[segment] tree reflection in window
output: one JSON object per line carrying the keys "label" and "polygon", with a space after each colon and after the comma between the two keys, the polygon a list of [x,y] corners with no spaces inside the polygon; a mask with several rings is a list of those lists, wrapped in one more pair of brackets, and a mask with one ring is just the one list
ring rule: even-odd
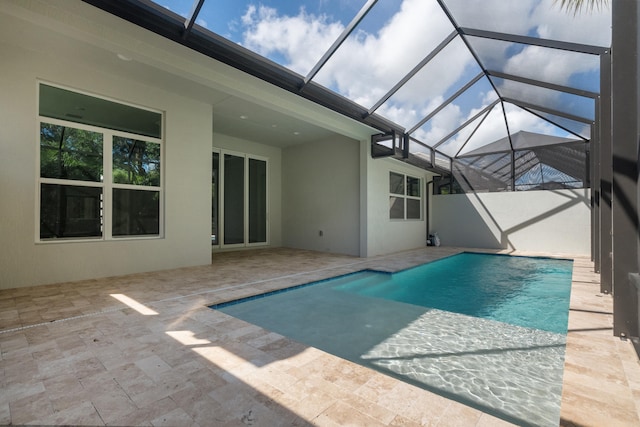
{"label": "tree reflection in window", "polygon": [[40,176],[44,178],[64,179],[84,181],[101,182],[103,174],[103,135],[100,133],[42,122],[40,132]]}
{"label": "tree reflection in window", "polygon": [[122,137],[113,137],[113,182],[119,184],[126,184],[160,187],[160,144]]}

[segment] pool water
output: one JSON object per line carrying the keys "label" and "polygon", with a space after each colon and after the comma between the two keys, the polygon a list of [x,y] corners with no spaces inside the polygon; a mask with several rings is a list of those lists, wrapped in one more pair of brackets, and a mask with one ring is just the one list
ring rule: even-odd
{"label": "pool water", "polygon": [[[520,425],[557,426],[560,420],[560,404],[572,262],[537,258],[527,258],[465,253],[393,274],[366,271],[274,293],[211,307],[233,316],[348,360],[374,369]],[[521,309],[530,304],[533,314]],[[561,276],[566,282],[551,284]]]}
{"label": "pool water", "polygon": [[454,312],[530,328],[534,328],[557,333],[566,333],[567,329],[569,299],[571,282],[572,261],[544,258],[519,257],[472,253],[463,253],[445,259],[393,274],[368,271],[355,274],[349,277],[337,280],[346,283],[338,284],[334,289]]}

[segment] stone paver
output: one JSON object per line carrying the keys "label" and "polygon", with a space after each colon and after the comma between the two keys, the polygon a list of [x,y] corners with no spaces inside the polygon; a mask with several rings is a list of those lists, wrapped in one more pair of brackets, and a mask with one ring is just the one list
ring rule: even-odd
{"label": "stone paver", "polygon": [[[461,252],[459,248],[425,248],[367,259],[287,249],[275,249],[213,254],[212,265],[36,287],[0,291],[0,424],[95,425],[383,425],[458,425],[493,426],[510,424],[490,415],[288,339],[207,308],[208,305],[369,268],[395,271]],[[640,367],[631,343],[612,337],[612,298],[599,293],[599,282],[588,259],[575,258],[566,355],[561,425],[639,425]],[[339,381],[334,381],[336,371],[349,373]]]}

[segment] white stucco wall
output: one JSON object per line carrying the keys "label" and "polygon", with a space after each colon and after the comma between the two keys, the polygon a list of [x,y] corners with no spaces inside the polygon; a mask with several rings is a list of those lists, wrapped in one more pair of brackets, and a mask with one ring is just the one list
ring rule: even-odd
{"label": "white stucco wall", "polygon": [[359,142],[346,138],[333,140],[313,142],[284,148],[282,154],[282,199],[283,245],[288,247],[359,256],[360,248],[360,195]]}
{"label": "white stucco wall", "polygon": [[281,176],[282,164],[282,150],[279,148],[237,138],[222,134],[215,133],[215,122],[214,124],[213,147],[216,150],[226,150],[266,158],[268,162],[268,205],[269,241],[267,246],[272,247],[278,247],[282,246],[282,182]]}
{"label": "white stucco wall", "polygon": [[[41,51],[25,50],[14,45],[0,44],[0,146],[0,240],[0,289],[92,278],[210,263],[210,189],[212,136],[211,131],[212,107],[158,87],[148,86],[144,81],[128,78],[124,65],[122,73],[105,73],[88,58],[75,57],[74,53],[48,46]],[[96,241],[53,243],[37,243],[38,230],[35,222],[38,166],[36,162],[39,137],[37,119],[38,79],[118,100],[159,110],[165,112],[164,192],[165,208],[165,237],[160,239],[117,241]]]}
{"label": "white stucco wall", "polygon": [[369,156],[368,147],[366,142],[362,161],[366,162],[367,168],[366,174],[367,190],[366,204],[367,208],[365,221],[366,225],[366,256],[372,256],[391,253],[425,246],[427,237],[425,204],[423,204],[422,220],[390,220],[389,215],[389,172],[395,172],[409,175],[422,179],[423,203],[425,198],[429,196],[426,190],[426,184],[431,178],[431,174],[421,169],[397,160],[387,158],[373,159]]}
{"label": "white stucco wall", "polygon": [[590,202],[588,189],[574,190],[538,191],[443,195],[433,196],[432,230],[437,231],[443,245],[484,248],[501,248],[526,251],[565,254],[590,255]]}

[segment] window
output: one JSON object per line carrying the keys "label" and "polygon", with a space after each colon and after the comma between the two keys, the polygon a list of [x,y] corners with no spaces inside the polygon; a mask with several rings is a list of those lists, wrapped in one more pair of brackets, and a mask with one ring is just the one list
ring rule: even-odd
{"label": "window", "polygon": [[422,216],[421,179],[398,173],[390,172],[389,179],[389,211],[390,219],[408,220],[413,219],[421,220]]}
{"label": "window", "polygon": [[[59,239],[109,239],[138,236],[159,237],[162,233],[162,145],[160,137],[161,114],[40,84],[39,147],[39,240],[44,241]],[[136,124],[136,116],[141,123]]]}

